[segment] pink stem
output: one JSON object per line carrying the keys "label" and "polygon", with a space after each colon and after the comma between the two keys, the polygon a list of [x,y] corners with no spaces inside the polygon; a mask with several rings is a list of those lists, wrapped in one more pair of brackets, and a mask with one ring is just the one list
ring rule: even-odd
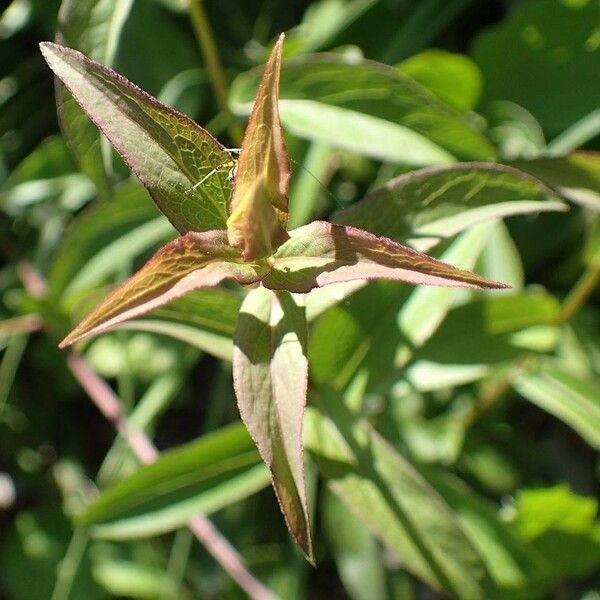
{"label": "pink stem", "polygon": [[[121,436],[125,439],[140,462],[146,464],[154,462],[158,456],[157,450],[144,433],[131,425],[121,407],[120,401],[108,384],[89,367],[81,355],[71,351],[67,357],[67,363],[75,377],[101,412],[115,427]],[[244,564],[243,559],[232,545],[215,527],[209,519],[202,515],[197,515],[189,520],[187,524],[198,540],[248,595],[252,600],[278,600],[277,596],[250,573]]]}

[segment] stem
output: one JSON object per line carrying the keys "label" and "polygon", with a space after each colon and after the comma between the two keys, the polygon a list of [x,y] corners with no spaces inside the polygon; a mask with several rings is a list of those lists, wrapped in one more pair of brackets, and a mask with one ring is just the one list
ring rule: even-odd
{"label": "stem", "polygon": [[561,324],[570,320],[579,309],[583,306],[600,282],[600,262],[597,262],[588,268],[569,293],[563,302],[560,313],[557,318],[557,324]]}
{"label": "stem", "polygon": [[180,529],[175,534],[170,557],[167,567],[167,579],[169,586],[161,598],[164,600],[177,600],[180,596],[180,592],[185,573],[185,569],[188,561],[193,538],[190,531],[185,529]]}
{"label": "stem", "polygon": [[[158,451],[144,433],[131,425],[122,410],[119,400],[105,381],[92,371],[82,356],[72,351],[67,358],[67,363],[75,377],[100,411],[115,427],[129,445],[140,462],[146,464],[154,462],[158,456]],[[197,515],[188,521],[187,526],[195,535],[197,539],[252,600],[278,600],[277,596],[250,573],[244,564],[241,556],[223,535],[217,530],[209,519],[202,515]]]}
{"label": "stem", "polygon": [[68,600],[76,574],[84,554],[88,539],[87,535],[81,528],[76,528],[74,532],[64,557],[58,566],[56,583],[50,600]]}
{"label": "stem", "polygon": [[[190,14],[194,32],[200,48],[207,70],[210,82],[216,96],[218,104],[223,113],[230,117],[232,116],[228,103],[227,97],[228,97],[226,80],[223,69],[216,48],[211,28],[209,23],[201,0],[190,0]],[[228,127],[228,131],[232,141],[236,146],[241,143],[242,135],[241,129],[237,123],[231,123]]]}

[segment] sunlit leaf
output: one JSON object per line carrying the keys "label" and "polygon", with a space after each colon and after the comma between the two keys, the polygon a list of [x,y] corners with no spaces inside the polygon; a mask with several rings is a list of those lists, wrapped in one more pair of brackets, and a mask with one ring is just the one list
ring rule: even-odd
{"label": "sunlit leaf", "polygon": [[265,287],[296,292],[307,292],[316,287],[357,279],[386,279],[402,281],[414,284],[460,287],[491,288],[504,288],[504,284],[488,280],[473,273],[461,270],[385,238],[377,237],[365,231],[352,227],[336,225],[320,221],[315,222],[290,232],[290,240],[281,246],[274,255],[272,269],[262,282]]}
{"label": "sunlit leaf", "polygon": [[566,205],[560,201],[555,193],[540,181],[521,171],[494,163],[462,163],[454,165],[428,168],[402,175],[335,216],[336,222],[363,228],[376,234],[407,243],[423,251],[477,223],[506,216],[536,212],[566,210]]}
{"label": "sunlit leaf", "polygon": [[204,436],[196,441],[164,453],[154,463],[143,467],[135,473],[106,490],[80,517],[80,523],[91,528],[93,535],[104,538],[121,539],[151,536],[183,526],[187,520],[199,512],[210,513],[240,500],[268,485],[269,476],[261,461],[252,441],[241,424],[232,425]]}
{"label": "sunlit leaf", "polygon": [[286,230],[288,206],[288,190],[291,173],[279,117],[278,94],[283,38],[283,33],[279,38],[266,65],[242,144],[230,207],[231,215],[227,222],[228,236],[231,246],[242,249],[245,261],[270,255],[287,237]]}
{"label": "sunlit leaf", "polygon": [[214,286],[226,279],[234,279],[240,283],[247,284],[260,280],[266,271],[265,267],[255,266],[243,262],[239,251],[228,246],[225,231],[200,232],[191,232],[167,245],[160,250],[135,274],[118,288],[102,302],[61,342],[60,346],[64,347],[78,340],[101,332],[124,321],[144,314],[184,295],[193,290]]}
{"label": "sunlit leaf", "polygon": [[306,322],[303,308],[292,295],[286,292],[277,294],[259,287],[248,294],[242,306],[234,341],[233,369],[235,390],[242,418],[272,474],[274,488],[289,529],[309,560],[313,561],[312,541],[305,482],[302,433],[308,374],[308,362],[306,356]]}
{"label": "sunlit leaf", "polygon": [[181,233],[225,228],[227,216],[226,206],[230,195],[230,186],[223,165],[232,160],[226,150],[208,133],[187,117],[160,103],[120,75],[74,50],[45,42],[40,47],[48,63],[96,125],[107,137],[129,166],[147,188],[157,205]]}
{"label": "sunlit leaf", "polygon": [[[334,146],[350,149],[379,159],[421,166],[453,161],[453,156],[467,160],[486,160],[494,157],[495,151],[487,139],[470,124],[459,112],[452,109],[424,88],[392,67],[348,55],[328,54],[297,57],[286,62],[281,75],[280,108],[283,124],[297,135]],[[236,78],[231,89],[231,104],[236,112],[247,113],[257,86],[258,77],[256,70]],[[390,144],[388,138],[404,142],[400,144]]]}

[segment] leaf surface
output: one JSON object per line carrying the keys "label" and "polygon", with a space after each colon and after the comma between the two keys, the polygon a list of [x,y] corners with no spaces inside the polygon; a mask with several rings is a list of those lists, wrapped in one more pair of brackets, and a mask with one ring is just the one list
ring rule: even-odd
{"label": "leaf surface", "polygon": [[475,224],[487,220],[534,212],[566,210],[566,205],[560,201],[555,193],[540,181],[519,170],[494,163],[461,163],[453,165],[428,168],[402,175],[335,216],[335,222],[360,227],[395,240],[406,242],[423,251]]}
{"label": "leaf surface", "polygon": [[459,522],[456,514],[415,468],[366,423],[354,421],[341,399],[333,398],[319,400],[328,407],[323,411],[311,407],[307,413],[306,426],[306,444],[328,486],[361,521],[390,549],[401,559],[405,568],[436,589],[444,589],[449,594],[467,598],[490,598],[490,582],[486,567]]}
{"label": "leaf surface", "polygon": [[[59,14],[59,26],[56,38],[56,42],[80,51],[91,58],[109,66],[113,64],[121,32],[131,8],[132,0],[63,0]],[[107,197],[110,192],[110,177],[105,166],[101,135],[62,83],[57,79],[56,91],[58,111],[61,127],[78,164],[81,169],[95,184],[101,196]]]}
{"label": "leaf surface", "polygon": [[196,441],[164,453],[152,464],[142,467],[135,473],[106,490],[80,517],[80,524],[90,526],[95,536],[114,539],[122,539],[153,536],[183,526],[187,520],[199,512],[209,513],[236,502],[268,485],[269,477],[251,440],[242,425],[229,426],[206,435]]}
{"label": "leaf surface", "polygon": [[548,358],[538,361],[532,371],[524,374],[515,379],[514,384],[515,389],[525,398],[569,425],[576,431],[595,449],[600,448],[600,383],[596,378],[576,376],[561,366],[560,362]]}
{"label": "leaf surface", "polygon": [[[281,74],[280,110],[284,125],[298,135],[335,146],[351,149],[377,158],[421,166],[452,161],[454,156],[466,160],[486,160],[494,157],[495,151],[487,139],[480,133],[458,112],[449,107],[420,85],[387,65],[340,54],[324,54],[299,57],[286,62]],[[231,89],[231,102],[233,109],[241,113],[246,112],[256,89],[258,77],[255,70],[236,78]],[[404,144],[394,149],[391,157],[381,156],[381,146],[387,147],[386,138],[381,136],[383,123],[389,125],[394,136],[404,133]],[[370,128],[370,119],[377,119],[378,127]],[[352,126],[352,122],[359,123],[359,132]]]}
{"label": "leaf surface", "polygon": [[242,418],[272,474],[274,488],[289,530],[308,558],[313,561],[312,542],[305,481],[302,433],[308,374],[308,362],[306,356],[306,321],[303,309],[292,295],[286,292],[277,294],[263,288],[258,288],[249,293],[243,303],[234,340],[233,369],[235,390]]}
{"label": "leaf surface", "polygon": [[158,206],[180,233],[225,228],[230,188],[226,172],[221,168],[231,160],[230,155],[212,136],[187,117],[162,104],[120,75],[74,50],[44,41],[40,46],[46,60],[53,71],[65,84],[73,96],[100,130],[104,133],[128,165],[148,190]]}
{"label": "leaf surface", "polygon": [[244,260],[250,260],[269,255],[287,238],[286,230],[288,206],[288,190],[291,173],[279,117],[278,95],[283,37],[283,33],[279,38],[266,65],[242,144],[230,207],[231,214],[227,222],[228,236],[231,245],[243,250]]}
{"label": "leaf surface", "polygon": [[228,246],[225,231],[200,232],[191,232],[166,245],[153,256],[139,271],[126,281],[104,300],[61,342],[60,347],[64,347],[82,338],[94,335],[122,322],[144,314],[194,290],[214,286],[226,279],[233,279],[243,284],[259,281],[267,270],[263,267],[242,263],[239,251]]}
{"label": "leaf surface", "polygon": [[275,254],[272,269],[262,282],[264,286],[273,289],[284,289],[294,292],[307,292],[314,288],[329,284],[357,279],[386,279],[403,281],[414,284],[460,287],[485,288],[502,288],[507,286],[491,281],[470,272],[458,269],[386,238],[378,237],[357,228],[337,225],[321,221],[316,221],[290,232],[290,240],[281,246]]}

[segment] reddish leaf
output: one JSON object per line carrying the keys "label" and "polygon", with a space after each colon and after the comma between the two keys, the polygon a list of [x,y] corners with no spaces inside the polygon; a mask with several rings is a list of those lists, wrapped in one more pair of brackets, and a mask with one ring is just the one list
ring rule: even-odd
{"label": "reddish leaf", "polygon": [[303,307],[299,307],[289,293],[274,293],[261,287],[250,292],[243,303],[234,339],[233,368],[235,390],[241,415],[272,475],[274,489],[289,529],[309,560],[313,561],[311,532],[305,486],[302,429],[307,387],[308,363],[306,355],[306,321]]}
{"label": "reddish leaf", "polygon": [[271,289],[304,292],[333,283],[361,279],[385,279],[405,281],[412,284],[480,288],[507,288],[504,284],[488,280],[471,272],[459,269],[383,237],[378,237],[358,228],[317,221],[290,232],[290,239],[276,251],[271,272],[263,279],[263,285]]}
{"label": "reddish leaf", "polygon": [[244,259],[248,261],[269,255],[288,238],[285,228],[287,223],[288,201],[287,197],[290,175],[289,159],[283,138],[278,109],[279,81],[282,47],[284,38],[283,33],[279,38],[266,65],[242,144],[230,207],[231,215],[227,222],[230,245],[243,250]]}
{"label": "reddish leaf", "polygon": [[76,341],[101,332],[124,321],[137,317],[197,289],[215,286],[225,279],[233,279],[242,284],[246,284],[258,281],[265,275],[266,268],[242,263],[240,252],[227,245],[226,232],[220,230],[201,233],[191,232],[173,241],[162,248],[135,274],[125,282],[103,301],[61,342],[60,347],[65,347]]}

